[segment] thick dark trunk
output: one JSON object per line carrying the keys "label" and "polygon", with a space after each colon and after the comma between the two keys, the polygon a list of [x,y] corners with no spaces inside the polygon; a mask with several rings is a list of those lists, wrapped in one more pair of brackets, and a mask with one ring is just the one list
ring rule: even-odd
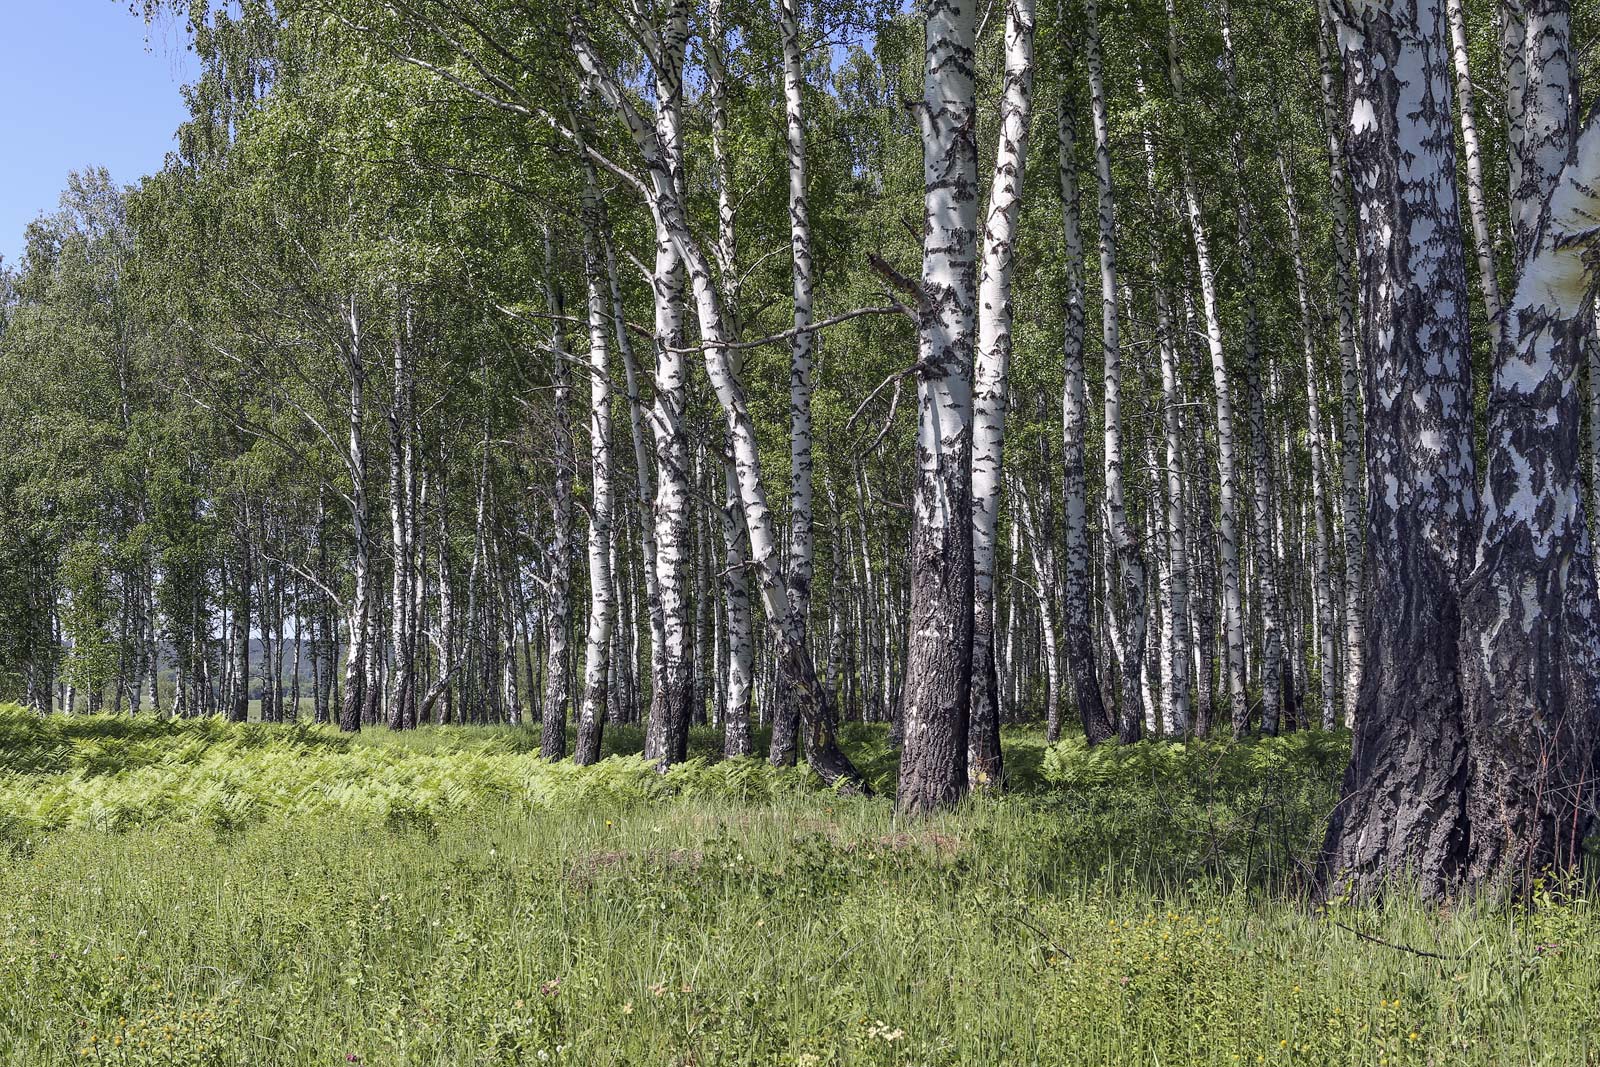
{"label": "thick dark trunk", "polygon": [[1330,823],[1317,874],[1320,891],[1370,893],[1401,882],[1433,897],[1451,893],[1466,861],[1468,767],[1457,659],[1460,612],[1458,588],[1470,546],[1475,480],[1470,434],[1471,388],[1467,344],[1468,293],[1460,230],[1444,7],[1417,12],[1399,2],[1366,4],[1341,31],[1347,63],[1350,128],[1347,144],[1360,212],[1359,256],[1367,384],[1366,448],[1368,476],[1365,641],[1354,747],[1339,803]]}

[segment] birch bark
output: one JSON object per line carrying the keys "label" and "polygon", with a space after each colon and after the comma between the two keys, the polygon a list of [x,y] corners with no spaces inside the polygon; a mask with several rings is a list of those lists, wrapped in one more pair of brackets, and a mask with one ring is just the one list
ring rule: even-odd
{"label": "birch bark", "polygon": [[1116,578],[1111,604],[1121,671],[1121,698],[1117,732],[1123,744],[1139,740],[1144,714],[1141,679],[1147,619],[1145,601],[1146,567],[1126,512],[1122,465],[1120,310],[1109,116],[1103,74],[1103,58],[1096,0],[1085,0],[1085,49],[1095,141],[1104,376],[1104,464],[1107,537],[1115,560]]}
{"label": "birch bark", "polygon": [[591,180],[588,186],[584,246],[589,337],[588,366],[590,385],[589,447],[591,474],[588,545],[590,604],[587,632],[584,687],[574,759],[581,765],[599,760],[611,670],[610,653],[616,610],[612,562],[612,535],[611,378],[608,343],[608,290],[596,216],[598,195]]}
{"label": "birch bark", "polygon": [[967,742],[974,618],[971,500],[972,424],[977,203],[974,64],[976,6],[929,0],[924,4],[925,52],[923,96],[917,107],[923,149],[924,197],[923,257],[918,310],[918,422],[912,514],[910,634],[902,702],[904,744],[896,806],[904,812],[925,813],[956,803],[967,791]]}
{"label": "birch bark", "polygon": [[[1085,331],[1085,287],[1073,101],[1065,87],[1058,114],[1058,179],[1061,197],[1065,252],[1066,289],[1063,358],[1064,377],[1062,398],[1064,555],[1062,590],[1067,663],[1073,680],[1075,698],[1087,741],[1094,744],[1112,737],[1098,678],[1090,592],[1090,561],[1085,454],[1087,400],[1084,363]],[[1055,741],[1057,737],[1047,732],[1047,740]]]}
{"label": "birch bark", "polygon": [[1394,879],[1415,879],[1423,894],[1443,895],[1455,884],[1467,844],[1464,786],[1467,770],[1456,643],[1461,627],[1457,585],[1469,561],[1476,480],[1471,446],[1466,274],[1461,246],[1446,18],[1442,0],[1340,0],[1335,5],[1347,79],[1347,149],[1360,212],[1359,252],[1367,395],[1367,604],[1383,608],[1369,613],[1352,758],[1324,846],[1318,880],[1325,889],[1374,890]]}
{"label": "birch bark", "polygon": [[1001,499],[1008,373],[1011,354],[1012,285],[1022,199],[1033,80],[1034,0],[1008,0],[1005,33],[1005,80],[1000,105],[998,141],[982,242],[982,269],[979,282],[973,419],[972,504],[974,579],[974,636],[967,774],[972,788],[1000,787],[1003,772],[999,733],[1000,698],[994,651],[996,529]]}
{"label": "birch bark", "polygon": [[566,729],[570,692],[568,688],[571,622],[571,577],[573,490],[576,463],[569,412],[571,387],[568,366],[569,357],[564,326],[565,300],[556,271],[553,231],[547,222],[544,229],[546,303],[551,315],[551,373],[553,388],[552,432],[554,449],[551,538],[546,559],[546,684],[542,712],[541,755],[552,760],[563,758],[567,753]]}

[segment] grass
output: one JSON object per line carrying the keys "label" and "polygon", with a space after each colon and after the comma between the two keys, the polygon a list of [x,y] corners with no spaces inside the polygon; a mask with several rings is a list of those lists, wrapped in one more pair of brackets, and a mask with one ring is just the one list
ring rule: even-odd
{"label": "grass", "polygon": [[[1047,746],[1031,731],[1007,733],[1014,791],[929,821],[899,821],[887,800],[834,797],[803,771],[774,771],[755,761],[692,764],[664,776],[624,758],[581,772],[539,762],[536,731],[448,728],[350,739],[319,729],[0,714],[0,1064],[430,1065],[439,1064],[929,1064],[1587,1064],[1600,1055],[1600,929],[1584,893],[1551,891],[1536,909],[1436,911],[1400,898],[1381,908],[1310,909],[1295,892],[1343,762],[1345,738],[1305,735],[1240,745]],[[846,740],[881,785],[892,784],[893,758],[878,731],[853,727]]]}

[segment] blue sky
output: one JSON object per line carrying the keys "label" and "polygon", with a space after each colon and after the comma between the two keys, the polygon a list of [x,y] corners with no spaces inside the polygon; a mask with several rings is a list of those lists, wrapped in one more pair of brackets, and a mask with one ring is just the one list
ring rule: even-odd
{"label": "blue sky", "polygon": [[0,0],[0,169],[0,257],[15,266],[24,247],[23,230],[40,213],[54,209],[69,170],[104,164],[118,183],[129,184],[160,168],[166,152],[175,148],[174,131],[186,115],[178,89],[194,75],[195,61],[185,49],[180,26],[149,26],[130,12],[127,0]]}

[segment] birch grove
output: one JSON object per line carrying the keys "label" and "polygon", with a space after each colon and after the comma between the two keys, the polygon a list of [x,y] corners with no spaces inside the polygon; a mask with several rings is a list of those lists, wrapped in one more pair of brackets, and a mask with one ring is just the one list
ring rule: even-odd
{"label": "birch grove", "polygon": [[1600,499],[1594,101],[1583,76],[1590,14],[1560,0],[1338,0],[1262,6],[1175,1],[888,5],[664,0],[609,9],[446,0],[333,0],[206,16],[194,44],[207,75],[168,167],[127,189],[99,171],[74,176],[60,211],[34,223],[22,265],[0,265],[0,460],[0,502],[18,532],[0,542],[0,686],[33,707],[410,728],[449,722],[515,725],[548,761],[762,759],[852,792],[893,791],[898,812],[922,816],[1009,785],[1018,729],[1037,723],[1050,746],[1234,743],[1306,729],[1349,741],[1352,753],[1313,879],[1321,895],[1376,893],[1404,878],[1430,896],[1528,889],[1541,870],[1575,868],[1590,824],[1600,635],[1591,523]]}

